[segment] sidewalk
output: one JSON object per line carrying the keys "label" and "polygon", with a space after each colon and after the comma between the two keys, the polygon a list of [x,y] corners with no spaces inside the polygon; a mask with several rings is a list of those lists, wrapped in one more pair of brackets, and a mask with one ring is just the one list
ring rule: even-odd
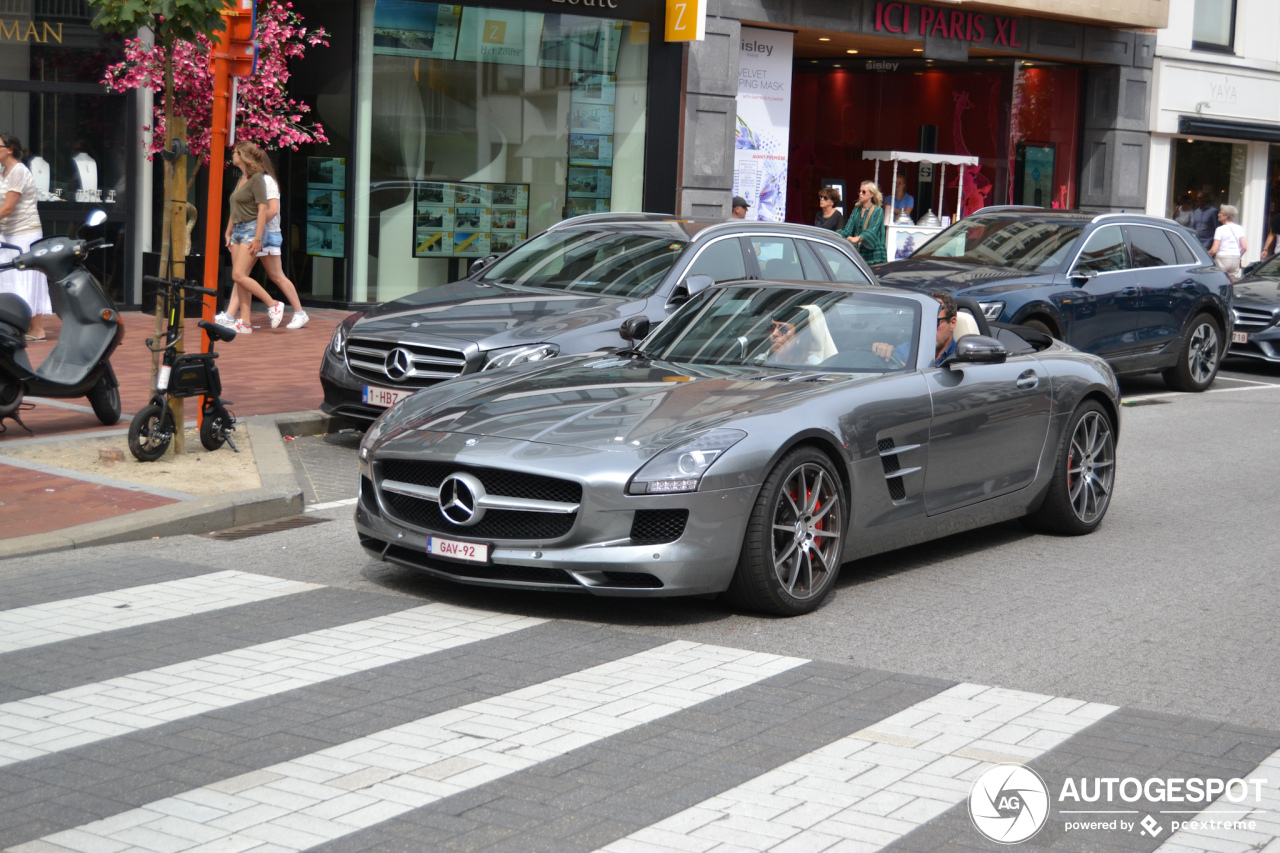
{"label": "sidewalk", "polygon": [[[253,314],[254,333],[216,347],[225,400],[233,401],[232,411],[241,422],[251,417],[317,410],[324,397],[318,379],[319,362],[336,326],[348,312],[316,309],[307,311],[311,321],[300,330],[271,329],[264,311]],[[124,517],[160,507],[170,507],[175,518],[181,515],[185,496],[92,475],[44,470],[0,456],[0,542],[62,531],[82,525],[130,527]],[[34,439],[11,421],[4,422],[8,431],[0,435],[0,455],[6,446],[100,434],[106,443],[125,448],[125,433],[133,414],[150,400],[151,357],[143,341],[154,336],[154,316],[138,313],[123,313],[126,337],[111,359],[120,384],[122,415],[116,426],[102,426],[84,398],[56,400],[27,398],[36,408],[21,412],[23,420],[36,434]],[[61,325],[57,318],[49,318],[48,342],[29,344],[28,355],[38,365],[53,348]],[[185,324],[188,346],[199,347],[200,331],[192,319]],[[234,517],[235,501],[225,499],[216,503]],[[194,421],[196,400],[190,400],[185,414],[188,422]]]}

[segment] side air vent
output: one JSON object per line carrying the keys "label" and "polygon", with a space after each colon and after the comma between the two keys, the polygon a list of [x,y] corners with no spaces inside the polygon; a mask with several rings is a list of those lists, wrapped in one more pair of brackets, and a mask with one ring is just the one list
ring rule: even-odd
{"label": "side air vent", "polygon": [[880,455],[889,493],[894,501],[904,500],[906,496],[906,491],[902,476],[917,472],[921,469],[917,467],[903,468],[899,458],[900,454],[919,449],[920,445],[907,445],[898,447],[892,438],[885,438],[878,441],[878,450]]}

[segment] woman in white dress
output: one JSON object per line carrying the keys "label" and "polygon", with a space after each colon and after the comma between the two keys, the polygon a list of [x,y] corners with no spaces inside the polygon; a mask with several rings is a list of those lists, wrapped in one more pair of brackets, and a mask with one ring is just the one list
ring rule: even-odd
{"label": "woman in white dress", "polygon": [[[38,193],[34,178],[29,170],[22,162],[24,152],[17,137],[11,134],[0,134],[0,240],[21,247],[24,252],[37,240],[41,239],[42,231],[36,205]],[[10,270],[0,274],[0,292],[14,293],[23,298],[31,309],[32,316],[27,341],[45,341],[44,316],[53,314],[45,274],[35,270]],[[9,260],[16,254],[11,250],[0,250],[0,260]]]}
{"label": "woman in white dress", "polygon": [[1234,205],[1222,205],[1218,213],[1218,219],[1221,224],[1215,231],[1213,242],[1209,249],[1209,254],[1214,258],[1216,266],[1226,272],[1233,282],[1241,278],[1241,258],[1248,249],[1244,229],[1234,221],[1239,213]]}

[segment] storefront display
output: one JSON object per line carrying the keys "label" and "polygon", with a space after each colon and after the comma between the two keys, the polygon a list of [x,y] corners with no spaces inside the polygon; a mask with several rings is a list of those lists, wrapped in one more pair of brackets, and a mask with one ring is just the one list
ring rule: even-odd
{"label": "storefront display", "polygon": [[413,253],[417,258],[463,257],[478,258],[507,251],[527,238],[529,186],[521,184],[472,184],[457,182],[418,182],[415,187],[416,220]]}
{"label": "storefront display", "polygon": [[793,34],[786,32],[743,27],[742,31],[736,108],[733,195],[744,197],[748,203],[746,218],[751,220],[782,221],[786,213],[791,96]]}
{"label": "storefront display", "polygon": [[310,157],[307,162],[306,219],[306,254],[314,256],[337,258],[345,256],[346,188],[346,162],[344,158],[332,158]]}

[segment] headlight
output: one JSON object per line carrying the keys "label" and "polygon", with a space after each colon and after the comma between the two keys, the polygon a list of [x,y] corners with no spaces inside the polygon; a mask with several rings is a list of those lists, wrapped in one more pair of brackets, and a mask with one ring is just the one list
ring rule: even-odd
{"label": "headlight", "polygon": [[1002,301],[996,301],[994,302],[980,302],[979,305],[982,310],[985,317],[988,321],[997,321],[1004,309],[1006,303]]}
{"label": "headlight", "polygon": [[689,492],[696,491],[703,476],[715,460],[728,449],[747,436],[745,431],[734,429],[715,429],[659,453],[646,463],[632,479],[627,488],[628,494],[652,494]]}
{"label": "headlight", "polygon": [[560,351],[559,345],[550,343],[537,344],[493,351],[489,356],[482,370],[498,369],[520,364],[553,358],[559,355]]}
{"label": "headlight", "polygon": [[384,412],[384,416],[379,417],[365,433],[359,445],[358,455],[361,462],[367,462],[370,449],[375,442],[380,438],[385,431],[387,419]]}
{"label": "headlight", "polygon": [[345,324],[339,324],[332,335],[330,346],[332,354],[340,358],[343,356],[348,332]]}

